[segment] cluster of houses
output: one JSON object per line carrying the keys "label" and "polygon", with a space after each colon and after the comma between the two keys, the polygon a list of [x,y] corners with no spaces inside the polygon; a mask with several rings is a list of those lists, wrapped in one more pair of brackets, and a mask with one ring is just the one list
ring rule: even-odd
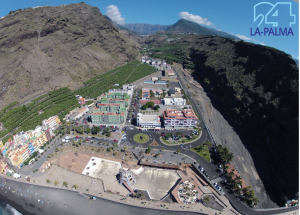
{"label": "cluster of houses", "polygon": [[146,63],[150,65],[158,70],[160,70],[171,69],[171,65],[169,64],[165,61],[158,59],[154,59],[150,57],[146,56],[148,55],[143,55],[142,58],[141,62],[144,63]]}
{"label": "cluster of houses", "polygon": [[79,104],[84,105],[86,103],[85,99],[81,96],[80,95],[76,95],[76,97],[78,101]]}
{"label": "cluster of houses", "polygon": [[33,154],[35,152],[39,151],[40,147],[50,140],[54,135],[54,130],[61,124],[60,120],[58,116],[54,116],[42,121],[42,126],[38,126],[33,130],[26,131],[26,132],[22,131],[14,135],[13,134],[13,138],[9,138],[7,142],[3,144],[0,140],[0,148],[3,158],[0,162],[1,170],[5,174],[7,163],[15,167],[19,168],[23,166],[25,161],[27,161]]}

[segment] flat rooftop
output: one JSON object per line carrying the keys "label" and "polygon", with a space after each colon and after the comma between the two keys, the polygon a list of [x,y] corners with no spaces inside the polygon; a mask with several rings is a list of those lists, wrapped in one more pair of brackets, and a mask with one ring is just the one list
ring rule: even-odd
{"label": "flat rooftop", "polygon": [[142,115],[138,116],[139,120],[145,122],[159,122],[160,120],[159,116],[155,115]]}

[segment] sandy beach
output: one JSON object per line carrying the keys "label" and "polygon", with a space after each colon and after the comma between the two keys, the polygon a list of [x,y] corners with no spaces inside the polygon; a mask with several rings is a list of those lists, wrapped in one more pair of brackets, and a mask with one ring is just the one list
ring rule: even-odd
{"label": "sandy beach", "polygon": [[8,179],[6,184],[3,179],[0,182],[0,198],[15,208],[24,215],[44,215],[42,214],[49,215],[58,214],[63,215],[88,214],[92,214],[129,215],[142,214],[153,215],[159,213],[168,214],[166,215],[176,214],[180,215],[187,214],[203,214],[201,213],[170,211],[164,211],[139,207],[136,207],[100,198],[97,198],[95,201],[88,199],[74,191],[52,188],[18,182]]}

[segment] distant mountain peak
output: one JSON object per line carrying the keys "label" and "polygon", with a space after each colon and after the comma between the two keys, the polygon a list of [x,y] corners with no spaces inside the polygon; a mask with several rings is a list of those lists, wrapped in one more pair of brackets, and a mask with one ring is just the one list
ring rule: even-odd
{"label": "distant mountain peak", "polygon": [[166,29],[166,31],[173,32],[189,33],[193,33],[203,35],[207,35],[224,37],[234,39],[240,40],[239,38],[235,36],[225,32],[200,25],[194,22],[183,19],[179,19],[174,25],[172,25]]}

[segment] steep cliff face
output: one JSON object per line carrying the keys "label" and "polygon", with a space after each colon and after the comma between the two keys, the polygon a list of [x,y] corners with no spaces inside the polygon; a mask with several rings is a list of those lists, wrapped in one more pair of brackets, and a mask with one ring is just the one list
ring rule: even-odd
{"label": "steep cliff face", "polygon": [[199,82],[203,83],[207,91],[215,97],[221,100],[227,113],[234,122],[239,126],[250,141],[254,145],[260,150],[265,158],[268,167],[267,171],[273,180],[263,182],[276,197],[276,202],[282,205],[284,201],[283,197],[286,196],[290,199],[294,198],[299,189],[298,187],[299,173],[299,157],[298,153],[299,141],[298,135],[299,130],[298,83],[299,74],[297,66],[292,58],[285,53],[273,48],[227,39],[215,37],[210,37],[206,38],[199,38],[193,45],[190,54],[190,58],[195,66],[195,71],[193,74]]}
{"label": "steep cliff face", "polygon": [[136,59],[139,54],[138,45],[117,30],[100,12],[98,8],[87,5],[83,3],[52,7],[48,6],[14,12],[0,20],[0,104],[0,108],[13,101],[17,101],[21,102],[59,87],[67,87],[74,89],[81,86],[82,82],[95,75],[102,73],[127,62]]}

